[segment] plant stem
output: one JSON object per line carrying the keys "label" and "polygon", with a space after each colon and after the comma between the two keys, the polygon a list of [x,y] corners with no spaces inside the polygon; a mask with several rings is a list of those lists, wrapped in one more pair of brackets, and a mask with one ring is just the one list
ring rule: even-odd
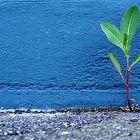
{"label": "plant stem", "polygon": [[129,80],[130,76],[129,63],[129,58],[126,59],[127,63],[126,76],[126,95],[128,107],[131,113],[132,112],[134,111],[132,109],[131,106],[129,94]]}

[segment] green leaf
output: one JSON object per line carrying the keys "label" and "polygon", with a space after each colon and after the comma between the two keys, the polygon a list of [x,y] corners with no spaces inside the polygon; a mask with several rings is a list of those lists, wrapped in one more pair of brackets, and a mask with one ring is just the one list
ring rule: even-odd
{"label": "green leaf", "polygon": [[123,76],[121,67],[117,59],[112,52],[108,52],[108,54],[110,58],[116,69],[119,73],[123,81],[125,81]]}
{"label": "green leaf", "polygon": [[137,7],[135,6],[132,7],[124,14],[122,18],[120,27],[120,31],[123,35],[126,34],[128,35],[128,42],[127,47],[129,48],[127,48],[129,51],[131,43],[131,42],[136,31],[138,27],[139,19],[139,11]]}
{"label": "green leaf", "polygon": [[128,36],[125,32],[124,37],[124,39],[123,44],[125,49],[127,49],[128,40]]}
{"label": "green leaf", "polygon": [[123,39],[124,37],[123,36],[117,28],[112,24],[105,22],[103,22],[100,24],[101,28],[106,35],[109,41],[119,47],[123,50]]}
{"label": "green leaf", "polygon": [[133,61],[131,64],[129,69],[131,69],[139,60],[140,62],[140,53]]}
{"label": "green leaf", "polygon": [[130,54],[129,56],[128,42],[128,36],[125,32],[124,37],[124,43],[123,41],[124,49],[124,53],[127,58],[129,58]]}

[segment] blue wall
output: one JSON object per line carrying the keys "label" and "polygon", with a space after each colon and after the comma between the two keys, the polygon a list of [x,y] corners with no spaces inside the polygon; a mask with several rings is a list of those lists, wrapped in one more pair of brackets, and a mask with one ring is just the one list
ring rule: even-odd
{"label": "blue wall", "polygon": [[[92,98],[95,97],[96,92],[100,90],[100,94],[106,91],[106,93],[116,93],[116,89],[121,91],[120,97],[123,97],[120,104],[116,100],[116,105],[124,104],[125,96],[123,96],[123,91],[120,90],[125,88],[124,87],[120,77],[118,75],[110,61],[107,55],[108,50],[112,50],[116,54],[120,54],[117,58],[125,64],[123,55],[118,48],[109,43],[100,28],[99,23],[103,21],[107,21],[112,23],[119,27],[120,20],[124,12],[131,6],[136,5],[140,8],[140,0],[129,0],[125,1],[119,0],[47,0],[6,0],[8,1],[1,0],[0,5],[0,101],[0,106],[10,107],[14,106],[17,107],[22,104],[20,107],[31,103],[32,98],[37,98],[36,96],[30,97],[24,94],[18,95],[27,91],[31,94],[34,91],[41,95],[42,90],[46,90],[46,96],[49,101],[51,96],[48,97],[48,90],[51,90],[59,95],[58,90],[69,91],[71,90],[78,91],[83,95],[79,90],[84,90],[86,95],[83,98],[83,102],[88,105],[88,102],[86,97],[89,90],[93,92]],[[131,89],[135,95],[137,90],[140,88],[140,64],[137,64],[132,71],[131,80]],[[140,28],[133,42],[132,49],[133,53],[132,58],[140,52]],[[110,94],[110,104],[114,105],[114,96]],[[96,104],[98,107],[98,102],[102,100],[98,96]],[[76,101],[69,105],[69,107],[75,105]],[[90,104],[91,106],[95,106],[95,102]],[[13,99],[19,100],[18,104]],[[8,94],[10,98],[7,102]],[[67,98],[65,102],[70,102]],[[22,100],[26,98],[29,100]],[[107,101],[105,101],[107,106]],[[15,94],[11,93],[15,92]]]}

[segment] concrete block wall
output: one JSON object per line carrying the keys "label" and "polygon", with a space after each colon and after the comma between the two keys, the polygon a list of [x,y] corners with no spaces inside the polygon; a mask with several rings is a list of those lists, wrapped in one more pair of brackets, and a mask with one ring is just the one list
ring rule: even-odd
{"label": "concrete block wall", "polygon": [[[121,51],[115,46],[108,42],[100,27],[99,23],[103,21],[107,21],[112,23],[119,27],[119,23],[124,12],[131,6],[136,5],[140,8],[140,0],[129,0],[125,1],[117,0],[64,0],[1,0],[0,3],[0,106],[6,108],[12,108],[27,107],[31,105],[35,108],[45,108],[90,106],[92,107],[97,106],[104,106],[111,105],[116,106],[125,105],[125,96],[123,83],[117,72],[116,72],[107,55],[107,51],[111,50],[118,55],[118,58],[122,65],[125,65],[125,60]],[[131,89],[134,96],[138,99],[140,95],[138,94],[140,87],[140,64],[137,64],[133,69],[131,76]],[[140,51],[140,27],[132,44],[132,60]],[[53,95],[58,95],[53,101]],[[72,97],[77,95],[75,101]],[[105,92],[106,97],[102,98]],[[38,97],[40,98],[37,104]]]}

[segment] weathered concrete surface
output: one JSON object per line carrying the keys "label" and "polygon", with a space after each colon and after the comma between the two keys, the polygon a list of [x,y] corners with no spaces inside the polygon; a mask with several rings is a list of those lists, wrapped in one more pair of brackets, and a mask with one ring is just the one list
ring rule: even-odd
{"label": "weathered concrete surface", "polygon": [[70,113],[58,113],[54,114],[44,113],[34,113],[12,114],[0,114],[0,139],[3,140],[33,140],[31,139],[40,140],[139,140],[140,135],[139,130],[140,132],[140,114],[138,113],[134,113],[112,112],[86,112],[72,113],[68,112]]}
{"label": "weathered concrete surface", "polygon": [[[99,22],[106,21],[116,24],[118,26],[123,13],[132,5],[136,5],[140,7],[140,1],[138,0],[117,1],[113,0],[59,0],[1,0],[0,3],[0,77],[0,89],[2,90],[1,94],[5,94],[3,92],[4,89],[6,95],[5,98],[8,96],[7,93],[14,93],[10,90],[15,90],[15,96],[17,90],[21,92],[24,90],[38,90],[39,93],[42,90],[84,90],[93,90],[96,95],[96,89],[101,91],[106,90],[113,93],[117,89],[124,89],[122,81],[116,72],[107,55],[107,50],[112,50],[116,54],[121,54],[117,57],[124,65],[124,59],[123,55],[118,48],[107,42],[107,39],[100,29]],[[134,91],[140,87],[140,64],[136,65],[132,72],[131,87]],[[132,57],[139,53],[140,45],[140,33],[138,31],[133,42],[132,51],[134,50]],[[0,97],[4,97],[4,95],[0,95]]]}

